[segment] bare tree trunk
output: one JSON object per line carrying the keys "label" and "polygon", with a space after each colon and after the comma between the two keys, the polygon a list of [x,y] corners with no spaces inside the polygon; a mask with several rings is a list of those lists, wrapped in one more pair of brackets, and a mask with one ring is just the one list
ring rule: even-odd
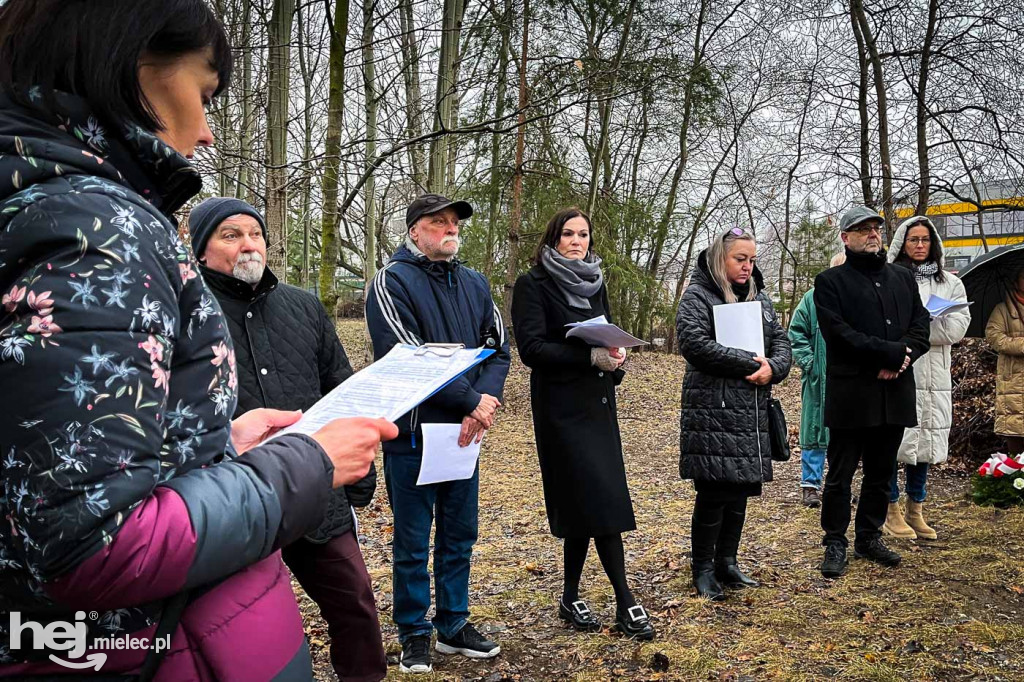
{"label": "bare tree trunk", "polygon": [[[423,125],[419,108],[422,98],[419,71],[419,49],[416,39],[415,25],[412,9],[412,0],[399,0],[399,11],[402,33],[401,44],[406,95],[407,134],[410,139],[419,138],[423,133]],[[413,145],[408,148],[414,181],[419,191],[425,190],[427,185],[427,165],[423,145]]]}
{"label": "bare tree trunk", "polygon": [[239,170],[234,194],[236,198],[244,199],[251,203],[255,203],[255,195],[250,185],[250,155],[253,138],[253,98],[252,77],[253,72],[251,27],[252,19],[252,0],[242,0],[243,5],[242,14],[242,72],[241,93],[242,115],[239,148]]}
{"label": "bare tree trunk", "polygon": [[319,278],[319,296],[329,313],[335,315],[337,300],[334,275],[338,260],[338,190],[340,165],[341,130],[344,94],[345,42],[348,33],[349,11],[349,0],[335,0],[331,33],[329,64],[329,97],[323,180],[323,217],[321,259]]}
{"label": "bare tree trunk", "polygon": [[894,211],[892,189],[892,171],[889,142],[887,93],[882,63],[875,38],[867,19],[862,0],[853,0],[852,5],[855,17],[859,24],[872,68],[875,88],[878,120],[879,150],[882,174],[882,212],[885,219],[885,233],[883,237],[887,242],[893,231]]}
{"label": "bare tree trunk", "polygon": [[295,0],[274,0],[273,12],[269,28],[269,59],[268,68],[269,94],[267,132],[266,204],[265,216],[268,232],[269,246],[267,256],[268,265],[283,281],[287,281],[287,220],[288,216],[287,159],[290,57],[290,46],[292,35],[292,23],[295,10]]}
{"label": "bare tree trunk", "polygon": [[[311,197],[312,173],[310,169],[313,152],[312,137],[312,107],[307,104],[303,111],[304,136],[303,141],[303,164],[308,170],[302,184],[302,208],[301,213],[303,234],[302,249],[302,269],[299,281],[304,289],[309,287],[309,253],[311,225]],[[313,100],[312,85],[313,74],[308,64],[306,52],[311,43],[310,36],[306,30],[308,26],[304,20],[306,10],[300,6],[297,11],[298,33],[300,40],[298,52],[305,102],[309,103]]]}
{"label": "bare tree trunk", "polygon": [[515,173],[513,183],[513,203],[508,232],[508,261],[506,271],[504,294],[504,316],[506,321],[511,321],[512,293],[517,273],[522,216],[523,172],[525,144],[526,109],[528,101],[527,78],[529,46],[530,11],[530,0],[523,0],[523,20],[521,58],[519,74],[518,122],[515,158]]}
{"label": "bare tree trunk", "polygon": [[[367,166],[371,165],[376,157],[378,99],[377,101],[374,44],[374,18],[375,0],[363,0],[363,74],[366,126],[365,158]],[[368,283],[376,273],[376,183],[372,173],[364,186],[365,226],[364,255],[364,279]]]}
{"label": "bare tree trunk", "polygon": [[[491,137],[491,158],[487,236],[484,272],[489,281],[494,265],[494,239],[499,211],[501,184],[500,166],[501,156],[501,135],[495,131]],[[512,0],[504,0],[504,6],[499,29],[501,36],[499,51],[499,61],[495,99],[495,111],[494,118],[499,120],[504,116],[507,91],[507,75],[510,51],[512,12]]]}
{"label": "bare tree trunk", "polygon": [[858,92],[858,109],[860,125],[859,133],[860,151],[860,179],[864,205],[874,206],[870,153],[870,121],[868,111],[868,65],[864,40],[859,22],[856,17],[854,7],[851,3],[851,18],[852,28],[858,47],[858,65],[859,69]]}
{"label": "bare tree trunk", "polygon": [[925,215],[927,209],[929,198],[931,179],[927,138],[927,121],[928,117],[927,102],[927,89],[933,40],[935,35],[939,0],[929,0],[928,21],[920,64],[920,71],[916,91],[916,124],[917,150],[919,170],[919,180],[920,184],[916,210],[916,215]]}
{"label": "bare tree trunk", "polygon": [[[443,28],[437,78],[434,131],[444,131],[450,129],[456,94],[456,62],[461,30],[461,18],[464,7],[464,0],[444,0]],[[445,194],[447,190],[447,178],[450,136],[440,135],[431,140],[427,185],[430,192]]]}
{"label": "bare tree trunk", "polygon": [[592,215],[596,204],[598,189],[598,178],[601,167],[607,154],[610,122],[614,93],[618,79],[618,74],[621,62],[628,40],[637,0],[630,0],[623,26],[623,32],[613,61],[612,68],[611,80],[607,87],[601,109],[601,118],[598,144],[592,168],[587,206],[587,213]]}

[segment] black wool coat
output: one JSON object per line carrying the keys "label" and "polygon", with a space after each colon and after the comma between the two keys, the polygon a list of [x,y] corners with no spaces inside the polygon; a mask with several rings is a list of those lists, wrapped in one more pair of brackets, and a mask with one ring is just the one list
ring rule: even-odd
{"label": "black wool coat", "polygon": [[591,347],[576,338],[566,339],[567,323],[582,321],[603,315],[612,321],[605,287],[589,298],[591,309],[581,309],[569,306],[555,281],[538,265],[517,279],[514,290],[512,308],[513,331],[522,362],[531,368],[531,406],[550,531],[557,537],[594,537],[636,529],[633,507],[626,479],[621,441],[617,420],[615,388],[625,375],[622,368],[608,373],[591,365]]}
{"label": "black wool coat", "polygon": [[915,361],[929,350],[930,316],[921,301],[913,274],[905,268],[887,263],[884,251],[877,254],[857,254],[847,250],[847,261],[843,265],[825,270],[816,277],[814,295],[820,330],[826,343],[826,388],[824,422],[830,428],[863,428],[887,425],[910,427],[917,426],[915,379],[910,367],[894,380],[880,380],[877,375],[881,369],[900,370],[909,347],[911,360]]}
{"label": "black wool coat", "polygon": [[[706,251],[699,254],[697,267],[682,298],[677,312],[676,327],[679,348],[687,363],[682,389],[680,427],[680,476],[698,483],[757,484],[772,481],[773,474],[768,427],[768,402],[771,396],[770,386],[757,386],[744,379],[759,369],[753,353],[720,345],[715,338],[713,306],[725,304],[724,294],[711,276],[706,260]],[[790,342],[763,287],[763,278],[756,268],[751,283],[759,290],[755,300],[761,303],[766,358],[773,371],[772,384],[780,382],[788,375],[792,360]]]}
{"label": "black wool coat", "polygon": [[[234,417],[253,409],[307,410],[321,398],[354,373],[332,322],[319,300],[312,294],[296,287],[280,283],[268,267],[256,288],[231,276],[200,266],[201,274],[220,304],[234,343],[238,376],[238,405]],[[324,522],[307,539],[318,544],[352,530],[351,506],[364,507],[372,500],[376,485],[376,469],[371,465],[370,473],[355,484],[334,489]]]}

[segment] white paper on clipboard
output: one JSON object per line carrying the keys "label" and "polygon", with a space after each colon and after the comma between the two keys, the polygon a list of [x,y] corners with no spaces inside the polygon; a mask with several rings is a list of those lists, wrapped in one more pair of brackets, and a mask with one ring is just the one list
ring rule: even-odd
{"label": "white paper on clipboard", "polygon": [[761,302],[757,301],[727,304],[713,306],[713,311],[716,339],[719,344],[729,347],[749,351],[761,357],[765,354],[763,325],[762,318],[763,313]]}

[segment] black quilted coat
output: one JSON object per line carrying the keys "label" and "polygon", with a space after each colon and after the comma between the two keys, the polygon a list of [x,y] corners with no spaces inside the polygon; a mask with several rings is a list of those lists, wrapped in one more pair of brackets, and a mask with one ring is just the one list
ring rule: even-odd
{"label": "black quilted coat", "polygon": [[[772,481],[773,474],[768,433],[768,405],[770,386],[757,387],[744,379],[760,368],[750,352],[723,346],[716,342],[712,306],[725,304],[723,293],[714,281],[707,266],[706,252],[699,254],[697,267],[678,307],[676,326],[679,348],[687,363],[683,382],[680,427],[680,474],[682,478],[703,482],[754,484]],[[755,267],[752,283],[758,288],[757,300],[761,302],[766,355],[773,372],[772,383],[778,383],[786,377],[791,365],[791,349],[789,340],[776,315],[771,300],[763,288],[763,277]]]}
{"label": "black quilted coat", "polygon": [[[333,324],[317,297],[296,287],[281,283],[268,268],[259,284],[255,288],[238,279],[201,266],[202,275],[223,309],[234,344],[239,381],[238,407],[234,416],[261,407],[285,410],[307,410],[324,395],[352,375],[353,371]],[[353,485],[333,490],[325,519],[316,531],[306,537],[309,541],[321,543],[352,529],[351,506],[364,507],[371,501],[376,485],[376,471],[372,465],[368,475]]]}

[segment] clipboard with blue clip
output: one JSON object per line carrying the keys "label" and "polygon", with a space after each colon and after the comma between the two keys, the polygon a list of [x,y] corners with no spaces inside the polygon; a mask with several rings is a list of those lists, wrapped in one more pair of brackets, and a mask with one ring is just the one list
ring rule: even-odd
{"label": "clipboard with blue clip", "polygon": [[464,344],[434,344],[418,346],[397,343],[385,356],[356,373],[325,396],[309,409],[297,423],[279,432],[275,437],[289,433],[311,434],[334,419],[357,417],[382,418],[395,421],[435,395],[461,376],[494,354],[495,350],[482,348],[465,348]]}

